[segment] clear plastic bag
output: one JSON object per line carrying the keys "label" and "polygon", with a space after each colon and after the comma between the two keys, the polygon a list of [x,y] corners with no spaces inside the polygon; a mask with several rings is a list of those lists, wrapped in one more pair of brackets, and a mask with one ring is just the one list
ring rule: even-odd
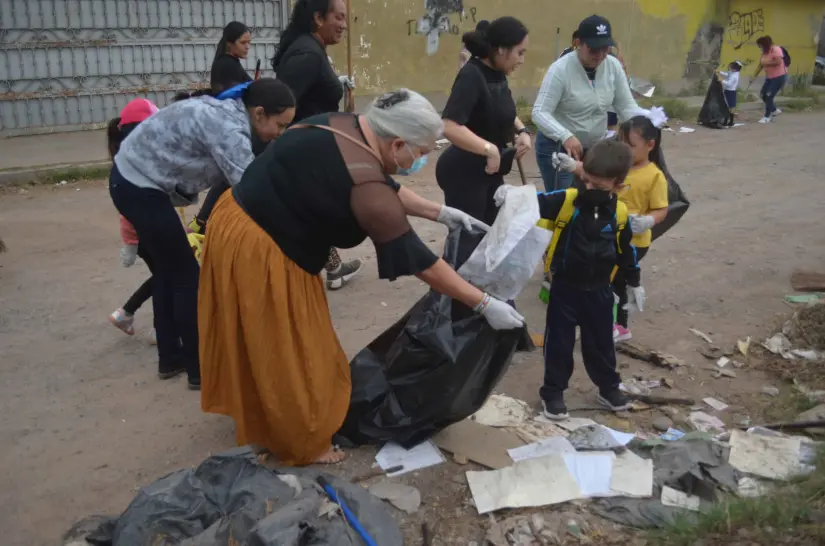
{"label": "clear plastic bag", "polygon": [[536,189],[533,185],[508,188],[504,202],[494,224],[470,257],[458,271],[464,279],[499,299],[512,301],[522,291],[535,272],[550,242],[552,236],[551,232],[536,225],[540,217]]}

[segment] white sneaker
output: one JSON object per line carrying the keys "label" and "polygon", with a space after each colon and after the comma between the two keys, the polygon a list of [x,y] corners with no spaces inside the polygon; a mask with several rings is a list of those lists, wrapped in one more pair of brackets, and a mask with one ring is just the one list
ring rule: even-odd
{"label": "white sneaker", "polygon": [[116,327],[128,335],[134,335],[135,332],[134,327],[134,315],[129,315],[121,308],[114,311],[109,317],[109,321]]}
{"label": "white sneaker", "polygon": [[772,113],[772,117],[782,114],[784,112],[780,109],[778,108]]}
{"label": "white sneaker", "polygon": [[763,117],[757,122],[761,124],[766,124],[771,122],[771,118],[767,117]]}

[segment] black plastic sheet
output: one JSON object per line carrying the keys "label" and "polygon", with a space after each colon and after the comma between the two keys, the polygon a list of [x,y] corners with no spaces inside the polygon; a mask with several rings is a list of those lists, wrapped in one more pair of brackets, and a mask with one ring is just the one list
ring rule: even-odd
{"label": "black plastic sheet", "polygon": [[[364,542],[336,510],[315,480],[322,474],[310,469],[270,469],[258,463],[250,448],[239,448],[209,458],[196,468],[174,472],[142,489],[120,517],[108,519],[90,518],[77,524],[66,536],[77,538],[82,534],[88,543],[94,546],[178,545],[185,546],[361,546]],[[403,546],[403,539],[400,530],[385,504],[361,487],[328,475],[323,475],[341,500],[355,515],[376,543],[382,546]],[[88,535],[80,531],[92,521],[99,527]]]}
{"label": "black plastic sheet", "polygon": [[652,238],[655,240],[666,232],[676,224],[688,210],[690,203],[687,197],[668,169],[665,160],[661,145],[658,149],[658,156],[654,161],[666,177],[668,184],[668,213],[664,221],[663,221],[652,228]]}
{"label": "black plastic sheet", "polygon": [[[525,334],[525,328],[507,331],[494,331],[482,316],[468,313],[466,317],[453,321],[452,309],[462,305],[447,297],[431,291],[397,322],[356,355],[351,362],[352,390],[350,408],[338,437],[357,445],[393,441],[407,448],[415,445],[442,429],[471,415],[480,409],[508,368],[519,341]],[[444,259],[454,266],[460,237],[465,236],[461,231],[454,231],[446,238]]]}
{"label": "black plastic sheet", "polygon": [[698,123],[707,127],[720,129],[726,127],[731,118],[731,112],[728,106],[725,98],[722,84],[717,75],[714,73],[707,91],[705,100],[700,111],[698,119]]}

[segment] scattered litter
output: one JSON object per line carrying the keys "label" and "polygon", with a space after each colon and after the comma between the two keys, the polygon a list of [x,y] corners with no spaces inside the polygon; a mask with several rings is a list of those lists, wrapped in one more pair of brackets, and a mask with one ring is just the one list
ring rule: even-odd
{"label": "scattered litter", "polygon": [[723,422],[716,417],[700,411],[690,413],[689,420],[691,424],[697,431],[709,433],[724,432],[725,426]]}
{"label": "scattered litter", "polygon": [[527,403],[505,395],[492,394],[478,412],[477,412],[469,418],[485,426],[497,427],[514,427],[520,425],[530,416],[531,412]]}
{"label": "scattered litter", "polygon": [[679,132],[680,133],[691,133],[695,132],[695,128],[685,127],[680,127]]}
{"label": "scattered litter", "polygon": [[807,350],[795,349],[791,351],[791,355],[797,356],[806,360],[814,362],[821,360],[821,355],[817,351],[811,350]]}
{"label": "scattered litter", "polygon": [[684,437],[685,433],[677,429],[669,428],[666,432],[661,435],[661,439],[668,441],[675,441],[680,439]]}
{"label": "scattered litter", "polygon": [[751,337],[748,337],[744,340],[737,340],[737,347],[739,351],[743,356],[747,356],[751,342]]}
{"label": "scattered litter", "polygon": [[65,180],[63,180],[59,182],[59,185],[66,185],[69,183]]}
{"label": "scattered litter", "polygon": [[573,431],[568,437],[569,441],[577,451],[620,451],[624,450],[624,445],[617,440],[606,427],[597,424],[581,427]]}
{"label": "scattered litter", "polygon": [[774,397],[779,396],[780,392],[780,391],[777,387],[769,386],[763,386],[760,393],[770,396]]}
{"label": "scattered litter", "polygon": [[566,437],[567,431],[548,419],[538,415],[536,418],[530,419],[515,427],[514,432],[526,443],[535,443],[554,436],[562,436]]}
{"label": "scattered litter", "polygon": [[713,345],[707,346],[701,346],[696,350],[705,357],[711,360],[717,360],[724,356],[725,356],[725,351],[718,347]]}
{"label": "scattered litter", "polygon": [[371,494],[388,502],[400,510],[408,514],[412,514],[418,511],[421,503],[421,495],[419,490],[414,487],[402,484],[386,482],[382,482],[371,485],[368,490]]}
{"label": "scattered litter", "polygon": [[731,378],[736,378],[737,376],[736,371],[729,369],[718,369],[713,371],[712,375],[716,380],[722,377]]}
{"label": "scattered litter", "polygon": [[653,475],[654,465],[652,459],[645,459],[629,450],[615,457],[610,488],[614,495],[619,496],[639,498],[651,497],[653,493]]}
{"label": "scattered litter", "polygon": [[[598,423],[590,419],[584,418],[571,417],[566,420],[555,422],[558,426],[570,432],[574,431],[579,428],[590,425],[594,425]],[[540,415],[536,420],[547,419]]]}
{"label": "scattered litter", "polygon": [[716,411],[723,411],[728,408],[728,405],[723,402],[718,400],[714,398],[709,397],[702,400]]}
{"label": "scattered litter", "polygon": [[795,357],[790,353],[791,349],[791,344],[787,337],[782,333],[778,333],[764,341],[763,347],[773,354],[781,356],[786,359],[791,360]]}
{"label": "scattered litter", "polygon": [[490,471],[468,471],[466,475],[473,499],[480,515],[504,508],[536,507],[567,502],[581,497],[581,490],[573,477],[567,469],[566,463],[561,455],[552,455],[518,462],[509,467]]}
{"label": "scattered litter", "polygon": [[395,467],[402,466],[402,470],[387,474],[392,477],[397,476],[413,471],[444,463],[444,458],[442,454],[432,441],[426,441],[408,450],[395,443],[387,443],[378,453],[375,458],[379,465],[384,471]]}
{"label": "scattered litter", "polygon": [[670,418],[666,417],[659,417],[654,419],[652,423],[653,428],[658,431],[664,433],[672,429],[673,422]]}
{"label": "scattered litter", "polygon": [[773,482],[749,476],[745,476],[740,479],[737,495],[744,498],[757,498],[769,493],[773,486]]}
{"label": "scattered litter", "polygon": [[661,501],[664,506],[681,508],[693,511],[699,511],[701,500],[698,496],[690,495],[667,486],[662,487]]}
{"label": "scattered litter", "polygon": [[508,453],[514,462],[537,458],[553,454],[575,453],[576,450],[567,438],[560,436],[545,439],[541,441],[508,450]]}
{"label": "scattered litter", "polygon": [[651,390],[662,386],[662,380],[649,380],[645,381],[629,378],[619,385],[620,390],[627,393],[637,395],[649,395]]}
{"label": "scattered litter", "polygon": [[512,465],[512,460],[506,450],[519,447],[526,443],[515,433],[507,430],[485,426],[470,419],[466,419],[444,429],[433,436],[432,441],[440,448],[451,453],[464,455],[470,460],[494,470]]}
{"label": "scattered litter", "polygon": [[711,338],[706,334],[698,330],[693,328],[689,328],[689,332],[710,344],[714,343],[713,342]]}
{"label": "scattered litter", "polygon": [[825,273],[821,272],[804,271],[796,270],[791,274],[791,284],[794,290],[804,292],[820,292],[825,290]]}
{"label": "scattered litter", "polygon": [[733,124],[732,128],[741,127],[746,125],[746,123],[737,122],[739,123],[734,123],[734,126]]}
{"label": "scattered litter", "polygon": [[592,453],[567,453],[562,455],[567,469],[578,485],[582,496],[587,498],[612,496],[611,485],[615,455],[610,452],[596,452]]}
{"label": "scattered litter", "polygon": [[803,412],[799,414],[795,420],[797,422],[808,422],[825,421],[825,404],[822,404]]}
{"label": "scattered litter", "polygon": [[386,302],[382,302],[379,304],[383,307],[388,307],[388,304]]}
{"label": "scattered litter", "polygon": [[825,294],[821,293],[807,293],[809,294],[793,295],[785,295],[785,301],[795,304],[809,304],[821,301],[825,298]]}
{"label": "scattered litter", "polygon": [[799,462],[801,442],[798,438],[784,437],[773,437],[733,430],[731,434],[730,443],[731,448],[729,462],[732,467],[743,473],[774,480],[785,480],[805,472],[807,468]]}
{"label": "scattered litter", "polygon": [[731,361],[729,358],[725,357],[721,357],[716,363],[718,367],[723,368],[728,365]]}

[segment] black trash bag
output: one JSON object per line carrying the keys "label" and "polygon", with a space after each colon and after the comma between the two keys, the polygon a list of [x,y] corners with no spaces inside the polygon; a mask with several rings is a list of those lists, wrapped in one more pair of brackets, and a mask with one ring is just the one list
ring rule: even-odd
{"label": "black trash bag", "polygon": [[717,75],[714,73],[698,118],[698,123],[707,127],[720,129],[727,127],[731,119],[731,112],[724,97],[723,86]]}
{"label": "black trash bag", "polygon": [[[92,546],[127,546],[157,544],[174,544],[182,546],[359,546],[365,543],[334,509],[328,498],[315,481],[321,475],[334,488],[340,500],[351,510],[375,543],[382,545],[403,546],[403,538],[399,528],[385,504],[361,487],[313,470],[289,468],[272,470],[260,464],[250,448],[244,446],[209,458],[196,468],[174,472],[142,489],[121,516],[101,523],[98,529],[84,538]],[[79,523],[68,535],[76,536]],[[333,509],[333,513],[325,516],[326,508]]]}
{"label": "black trash bag", "polygon": [[684,215],[689,207],[690,203],[688,199],[677,182],[676,182],[667,167],[661,145],[658,149],[658,156],[654,159],[654,163],[658,166],[665,176],[668,183],[668,213],[664,221],[656,225],[652,229],[652,239],[655,240],[666,232],[676,224]]}
{"label": "black trash bag", "polygon": [[[397,322],[356,355],[351,362],[352,392],[349,410],[344,423],[337,436],[356,445],[394,441],[408,449],[450,425],[462,420],[479,410],[508,369],[520,338],[524,335],[525,328],[503,331],[493,330],[483,317],[474,314],[454,322],[451,317],[452,309],[461,304],[431,290]],[[445,244],[445,260],[453,266],[462,232],[457,230],[450,233]]]}

